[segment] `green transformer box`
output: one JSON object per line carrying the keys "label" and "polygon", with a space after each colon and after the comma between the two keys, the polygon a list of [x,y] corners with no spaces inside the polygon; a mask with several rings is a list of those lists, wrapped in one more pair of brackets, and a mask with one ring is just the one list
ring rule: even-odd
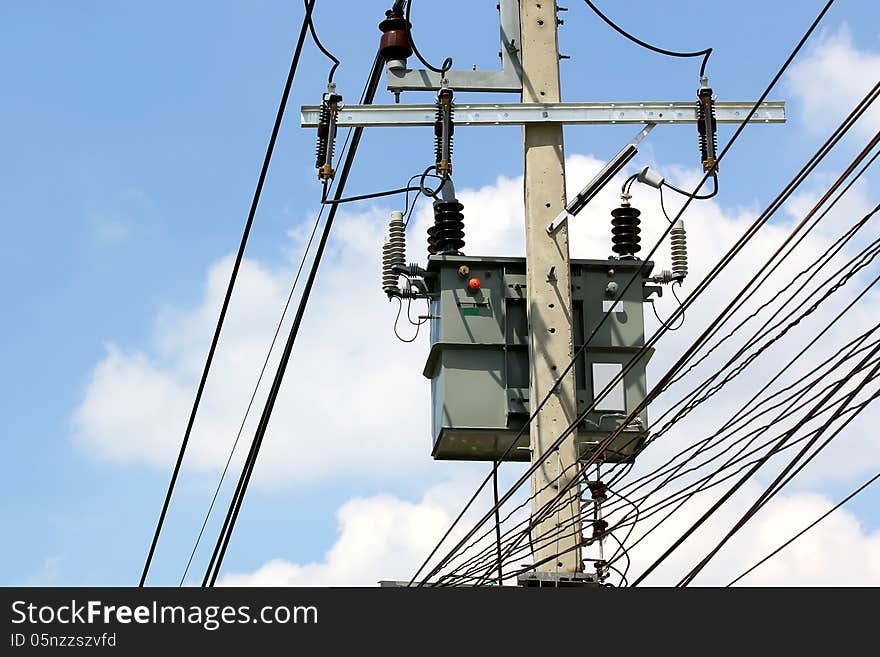
{"label": "green transformer box", "polygon": [[[528,420],[530,408],[526,267],[525,258],[486,258],[452,255],[430,256],[425,281],[431,296],[431,348],[423,374],[431,381],[433,458],[440,460],[466,460],[495,461],[502,457]],[[645,345],[643,306],[648,295],[658,289],[648,285],[653,263],[624,258],[613,260],[571,260],[574,353],[578,352],[606,313],[610,313],[577,359],[575,369],[578,415],[593,406],[595,399]],[[654,350],[647,350],[619,384],[614,386],[576,428],[580,457],[586,458],[600,441],[608,437],[646,396],[646,366]],[[647,409],[642,410],[605,451],[604,461],[623,462],[633,458],[648,436]],[[526,429],[504,460],[525,461],[530,460],[528,433]],[[634,276],[638,277],[620,299],[616,300]]]}

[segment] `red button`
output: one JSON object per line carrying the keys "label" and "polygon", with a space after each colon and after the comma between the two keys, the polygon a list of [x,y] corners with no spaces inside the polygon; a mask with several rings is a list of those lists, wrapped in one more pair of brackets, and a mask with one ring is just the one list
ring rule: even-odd
{"label": "red button", "polygon": [[471,290],[476,291],[481,288],[481,282],[479,278],[471,278],[469,281],[468,286]]}

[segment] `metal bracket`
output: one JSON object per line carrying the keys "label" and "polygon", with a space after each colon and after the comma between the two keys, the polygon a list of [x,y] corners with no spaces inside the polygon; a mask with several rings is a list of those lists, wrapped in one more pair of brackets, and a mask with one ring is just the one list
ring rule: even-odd
{"label": "metal bracket", "polygon": [[656,124],[649,123],[613,158],[594,177],[547,227],[547,233],[552,234],[564,223],[568,220],[568,216],[576,216],[613,178],[638,152],[637,145],[649,134]]}
{"label": "metal bracket", "polygon": [[[534,125],[547,124],[579,125],[638,124],[697,124],[696,102],[692,101],[677,102],[591,103],[564,103],[456,104],[456,126]],[[340,108],[337,127],[371,127],[434,126],[436,107],[433,103],[413,105],[351,105]],[[744,120],[755,104],[751,102],[716,102],[717,123],[738,124]],[[786,121],[784,101],[770,101],[761,104],[750,121],[754,123],[782,123]],[[321,106],[303,106],[301,112],[301,127],[317,127]]]}
{"label": "metal bracket", "polygon": [[[499,0],[498,4],[500,24],[502,71],[450,70],[445,74],[448,85],[458,91],[468,91],[518,93],[522,91],[522,70],[520,56],[520,46],[521,42],[519,0]],[[429,70],[417,69],[389,68],[387,72],[387,89],[396,94],[404,91],[421,91],[438,90],[441,86],[440,74]]]}

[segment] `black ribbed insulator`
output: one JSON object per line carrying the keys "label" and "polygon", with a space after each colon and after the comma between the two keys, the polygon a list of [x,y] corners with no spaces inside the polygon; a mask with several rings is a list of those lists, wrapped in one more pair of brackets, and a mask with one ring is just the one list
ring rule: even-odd
{"label": "black ribbed insulator", "polygon": [[620,207],[612,210],[612,233],[613,251],[621,257],[634,257],[640,250],[640,211],[628,205],[623,205]]}
{"label": "black ribbed insulator", "polygon": [[428,230],[428,252],[432,255],[444,255],[459,254],[465,245],[464,236],[464,224],[463,205],[456,199],[450,200],[439,200],[434,202],[435,223]]}

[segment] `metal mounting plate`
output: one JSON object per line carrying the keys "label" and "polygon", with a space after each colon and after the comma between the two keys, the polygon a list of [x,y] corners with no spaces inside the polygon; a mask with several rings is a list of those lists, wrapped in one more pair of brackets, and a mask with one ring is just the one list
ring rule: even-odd
{"label": "metal mounting plate", "polygon": [[[602,124],[696,124],[696,101],[676,102],[586,103],[551,103],[471,104],[457,103],[455,107],[455,122],[457,126],[553,124],[579,125]],[[419,126],[434,126],[435,104],[413,105],[354,105],[342,107],[338,116],[338,127]],[[747,102],[720,101],[715,104],[717,123],[742,123],[755,104]],[[784,123],[786,119],[784,101],[771,101],[761,104],[750,121],[761,123]],[[320,106],[303,106],[301,112],[301,126],[317,128]]]}

